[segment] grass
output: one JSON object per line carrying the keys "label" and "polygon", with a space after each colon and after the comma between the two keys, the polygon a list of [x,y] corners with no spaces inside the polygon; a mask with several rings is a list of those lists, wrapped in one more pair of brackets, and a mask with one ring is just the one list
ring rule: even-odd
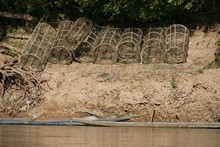
{"label": "grass", "polygon": [[13,51],[6,49],[0,52],[0,53],[10,56],[14,58],[14,57],[18,57],[21,53]]}
{"label": "grass", "polygon": [[171,85],[173,89],[176,89],[177,87],[177,82],[175,76],[172,76],[172,78]]}
{"label": "grass", "polygon": [[220,66],[220,39],[219,37],[216,43],[217,49],[215,55],[215,61],[214,61],[216,66],[219,68]]}
{"label": "grass", "polygon": [[204,73],[204,69],[198,69],[198,73]]}

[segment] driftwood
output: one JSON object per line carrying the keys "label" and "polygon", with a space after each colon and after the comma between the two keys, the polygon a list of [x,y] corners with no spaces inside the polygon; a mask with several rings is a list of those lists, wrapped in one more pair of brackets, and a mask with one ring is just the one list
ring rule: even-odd
{"label": "driftwood", "polygon": [[155,114],[155,110],[153,110],[151,118],[151,122],[153,122]]}
{"label": "driftwood", "polygon": [[0,17],[4,17],[16,19],[29,20],[29,21],[33,20],[33,17],[31,15],[27,14],[15,14],[3,11],[0,11]]}
{"label": "driftwood", "polygon": [[7,37],[17,39],[24,39],[28,40],[29,38],[29,36],[27,35],[17,35],[7,34]]}
{"label": "driftwood", "polygon": [[199,128],[216,129],[220,129],[220,123],[178,123],[160,122],[116,122],[98,121],[81,120],[77,120],[77,122],[83,123],[88,126],[92,126],[109,127],[142,127],[159,128]]}
{"label": "driftwood", "polygon": [[6,48],[7,48],[16,52],[20,50],[20,49],[17,48],[6,43],[2,43],[0,46]]}
{"label": "driftwood", "polygon": [[40,81],[37,77],[35,73],[28,72],[21,69],[19,64],[19,60],[18,59],[14,59],[10,62],[6,63],[1,67],[0,68],[0,111],[10,115],[11,117],[15,116],[21,111],[27,110],[36,105],[39,104],[42,99],[42,94],[41,94],[43,89],[40,85]]}

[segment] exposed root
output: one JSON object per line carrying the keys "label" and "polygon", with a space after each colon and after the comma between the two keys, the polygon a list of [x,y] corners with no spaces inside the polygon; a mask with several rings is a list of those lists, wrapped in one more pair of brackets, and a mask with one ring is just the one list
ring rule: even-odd
{"label": "exposed root", "polygon": [[22,70],[19,65],[19,59],[15,59],[12,61],[4,64],[0,69],[0,111],[10,115],[12,117],[18,115],[19,112],[27,110],[38,104],[43,100],[42,93],[43,87],[42,89],[41,83],[42,83],[38,78],[36,73],[34,73]]}

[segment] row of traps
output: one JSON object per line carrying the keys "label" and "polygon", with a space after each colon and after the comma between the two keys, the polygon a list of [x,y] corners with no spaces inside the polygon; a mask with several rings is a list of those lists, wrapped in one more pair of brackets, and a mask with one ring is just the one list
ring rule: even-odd
{"label": "row of traps", "polygon": [[25,47],[25,49],[21,57],[21,64],[25,70],[43,71],[48,61],[57,64],[70,64],[74,61],[81,62],[89,62],[103,64],[116,63],[114,62],[125,63],[137,63],[139,62],[144,64],[151,63],[158,63],[162,62],[171,64],[182,63],[186,62],[189,42],[189,31],[185,26],[178,24],[171,25],[170,27],[164,28],[150,28],[142,30],[137,28],[124,28],[102,27],[94,25],[93,22],[85,18],[80,18],[75,21],[61,21],[55,28],[46,23],[39,23],[36,27]]}

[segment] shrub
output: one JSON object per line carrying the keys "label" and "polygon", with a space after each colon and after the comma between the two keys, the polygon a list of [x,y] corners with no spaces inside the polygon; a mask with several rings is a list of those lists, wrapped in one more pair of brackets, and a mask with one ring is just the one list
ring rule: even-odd
{"label": "shrub", "polygon": [[215,64],[218,66],[216,67],[220,67],[220,38],[219,38],[216,43],[217,47],[217,49],[215,55]]}

